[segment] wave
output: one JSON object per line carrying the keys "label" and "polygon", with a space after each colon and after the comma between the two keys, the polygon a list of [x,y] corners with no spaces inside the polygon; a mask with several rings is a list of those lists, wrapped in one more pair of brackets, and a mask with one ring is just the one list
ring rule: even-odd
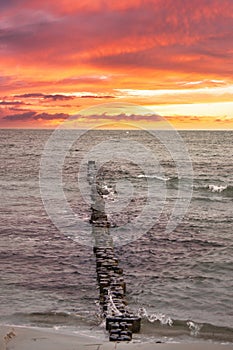
{"label": "wave", "polygon": [[75,327],[80,326],[89,327],[98,326],[100,323],[100,315],[97,314],[96,310],[93,310],[93,312],[85,312],[87,313],[79,312],[59,312],[53,311],[43,312],[28,312],[30,313],[22,312],[18,312],[8,316],[0,318],[0,321],[6,323],[13,323],[14,325],[18,325],[38,327],[54,327],[58,326],[67,327]]}
{"label": "wave", "polygon": [[138,314],[142,319],[142,325],[141,332],[145,335],[163,336],[170,337],[186,336],[198,338],[207,340],[218,341],[233,342],[233,328],[224,326],[219,326],[208,323],[202,323],[196,322],[192,320],[183,320],[173,319],[165,314],[159,313],[149,315],[144,307],[138,310]]}
{"label": "wave", "polygon": [[[233,185],[224,183],[226,182],[220,182],[218,183],[216,179],[216,183],[207,183],[211,180],[209,179],[202,179],[194,178],[193,181],[193,191],[196,192],[204,193],[208,194],[208,198],[209,197],[213,194],[219,194],[222,196],[229,197],[233,197]],[[185,183],[187,179],[187,184],[190,184],[191,178],[189,179],[181,178],[178,176],[172,176],[168,177],[156,175],[149,175],[141,174],[136,177],[140,178],[144,178],[153,179],[161,181],[165,181],[167,189],[175,190],[179,190],[179,186],[185,186]]]}
{"label": "wave", "polygon": [[212,192],[216,192],[220,193],[227,189],[228,186],[226,184],[225,186],[221,185],[217,186],[219,185],[214,185],[210,184],[209,186],[208,184],[208,189]]}
{"label": "wave", "polygon": [[194,191],[200,191],[208,193],[220,194],[225,196],[228,197],[233,197],[233,186],[228,184],[202,184],[198,185],[194,185],[193,187]]}
{"label": "wave", "polygon": [[165,182],[170,180],[172,178],[168,177],[165,177],[157,175],[149,175],[141,174],[136,177],[141,178],[156,179],[161,181],[165,181]]}
{"label": "wave", "polygon": [[[233,328],[224,326],[219,326],[208,323],[204,323],[196,322],[190,319],[188,320],[182,320],[174,319],[162,313],[157,313],[149,314],[145,308],[140,308],[134,313],[141,318],[141,328],[140,337],[145,339],[153,337],[171,337],[173,338],[185,336],[206,340],[230,342],[233,342]],[[17,313],[13,315],[14,324],[21,325],[41,327],[52,327],[54,328],[58,326],[71,328],[79,326],[91,327],[95,327],[96,330],[104,328],[104,320],[100,315],[94,312],[84,318],[77,314],[69,312],[34,312],[32,313]]]}

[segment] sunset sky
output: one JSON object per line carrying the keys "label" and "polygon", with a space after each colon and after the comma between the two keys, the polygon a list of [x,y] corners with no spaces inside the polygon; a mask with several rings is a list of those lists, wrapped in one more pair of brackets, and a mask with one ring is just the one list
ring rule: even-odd
{"label": "sunset sky", "polygon": [[[0,0],[0,128],[53,128],[71,116],[77,115],[77,122],[81,128],[91,127],[94,122],[108,122],[119,123],[136,119],[143,126],[156,127],[157,118],[153,116],[158,114],[164,117],[174,126],[179,129],[233,129],[233,0],[227,0],[88,0]],[[107,113],[100,105],[100,112],[89,116],[81,113],[85,108],[110,102],[131,103],[151,109],[151,116],[130,115],[126,108],[120,115]]]}

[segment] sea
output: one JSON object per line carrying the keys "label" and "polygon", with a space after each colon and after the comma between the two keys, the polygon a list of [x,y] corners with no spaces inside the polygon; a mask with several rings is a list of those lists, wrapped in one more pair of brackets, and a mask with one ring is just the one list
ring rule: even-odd
{"label": "sea", "polygon": [[[108,339],[99,303],[99,295],[92,241],[83,237],[83,226],[91,232],[89,190],[85,170],[89,160],[96,160],[99,180],[107,190],[105,200],[112,232],[116,239],[115,254],[124,273],[128,306],[133,313],[141,317],[141,332],[134,335],[134,342],[210,342],[233,343],[233,146],[233,131],[178,131],[179,139],[173,138],[171,131],[166,131],[166,137],[160,138],[159,134],[144,130],[87,130],[77,134],[75,130],[67,130],[60,134],[61,142],[53,147],[59,151],[54,156],[45,149],[54,132],[49,130],[0,129],[0,186],[1,190],[0,213],[0,324],[51,328],[66,333],[88,334],[101,339]],[[42,157],[49,163],[58,161],[61,186],[55,187],[57,179],[50,179],[50,191],[45,192],[44,186]],[[130,235],[128,228],[131,222],[140,223],[137,235]],[[67,227],[72,224],[73,217],[77,218],[76,226],[70,231],[60,227],[63,217]],[[59,152],[71,135],[73,140],[64,153],[64,163]],[[173,154],[177,146],[171,147],[172,141],[180,143],[178,149],[182,156],[182,162]],[[55,190],[60,187],[64,195],[61,199]],[[47,205],[51,192],[52,214]],[[69,211],[63,208],[64,201],[68,204]],[[117,233],[124,239],[117,240]],[[182,182],[182,176],[189,181]]]}

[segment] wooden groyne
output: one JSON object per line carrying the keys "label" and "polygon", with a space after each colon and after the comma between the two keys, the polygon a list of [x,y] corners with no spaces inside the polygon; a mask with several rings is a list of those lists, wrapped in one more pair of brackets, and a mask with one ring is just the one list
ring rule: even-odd
{"label": "wooden groyne", "polygon": [[120,268],[118,260],[115,255],[114,251],[113,242],[110,232],[110,225],[105,210],[105,201],[103,196],[107,194],[101,183],[97,183],[96,178],[96,166],[94,161],[88,161],[88,181],[91,188],[91,197],[92,201],[91,208],[91,215],[90,222],[92,225],[92,232],[95,240],[95,244],[93,250],[96,257],[96,266],[97,278],[99,289],[99,302],[102,309],[102,313],[106,320],[106,329],[109,333],[109,341],[130,341],[132,338],[132,334],[140,331],[140,323],[141,319],[128,310],[126,296],[126,284],[124,280],[122,267]]}

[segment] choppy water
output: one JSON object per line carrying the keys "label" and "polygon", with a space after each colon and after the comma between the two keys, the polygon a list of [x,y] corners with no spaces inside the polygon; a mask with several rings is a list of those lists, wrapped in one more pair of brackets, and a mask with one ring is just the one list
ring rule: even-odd
{"label": "choppy water", "polygon": [[[121,179],[129,181],[134,187],[133,197],[121,211],[109,216],[113,226],[121,226],[139,216],[148,195],[146,188],[148,178],[156,183],[159,189],[162,182],[166,189],[166,201],[159,219],[150,230],[137,240],[115,249],[125,276],[127,287],[127,298],[131,309],[142,316],[142,333],[136,336],[139,340],[196,339],[207,339],[233,342],[233,248],[232,244],[233,204],[233,160],[232,132],[202,131],[184,131],[180,133],[190,153],[194,172],[192,201],[183,220],[172,233],[166,233],[165,228],[178,194],[179,179],[174,163],[169,154],[155,137],[143,131],[98,131],[86,132],[67,154],[63,172],[64,191],[72,210],[88,224],[90,213],[89,205],[82,198],[79,191],[77,178],[80,162],[92,147],[108,139],[118,140],[124,138],[144,144],[155,154],[162,168],[162,175],[152,176],[154,164],[149,159],[145,159],[146,175],[138,165],[124,160],[110,161],[101,168],[101,176],[108,186]],[[74,330],[80,327],[87,330],[94,329],[99,335],[103,333],[102,321],[97,303],[98,297],[94,256],[90,246],[82,245],[62,234],[50,220],[43,206],[39,186],[39,169],[42,150],[52,131],[38,130],[0,130],[1,159],[0,184],[1,188],[0,295],[0,322],[5,323],[52,327],[58,326],[66,329]],[[114,203],[114,197],[105,199]]]}

